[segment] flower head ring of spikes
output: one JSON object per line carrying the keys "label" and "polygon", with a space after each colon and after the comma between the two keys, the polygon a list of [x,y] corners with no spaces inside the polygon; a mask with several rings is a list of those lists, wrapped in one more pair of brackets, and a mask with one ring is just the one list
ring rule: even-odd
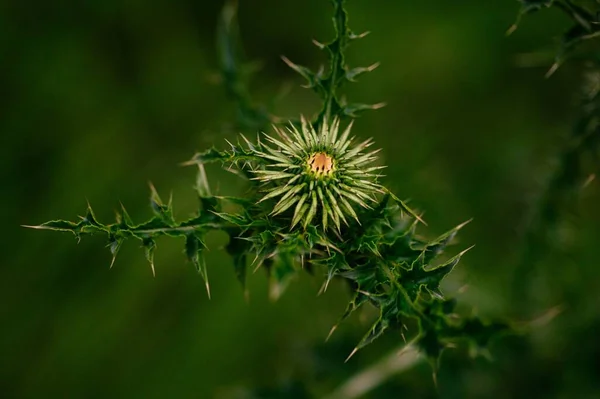
{"label": "flower head ring of spikes", "polygon": [[376,158],[377,150],[366,153],[362,152],[373,144],[371,138],[357,145],[352,145],[354,138],[349,138],[352,123],[338,136],[340,122],[338,118],[333,119],[331,123],[323,122],[318,131],[302,117],[300,130],[291,123],[284,129],[274,127],[278,139],[265,134],[265,139],[277,148],[264,145],[257,155],[264,160],[265,168],[254,171],[256,179],[266,184],[268,188],[266,194],[260,201],[279,198],[271,213],[273,216],[281,214],[289,209],[293,211],[291,229],[300,223],[305,229],[310,223],[319,224],[325,230],[333,224],[339,232],[342,223],[347,224],[350,216],[360,223],[355,206],[370,209],[369,202],[376,202],[375,193],[384,193],[383,187],[377,183],[377,178],[382,176],[375,172],[384,166],[369,166]]}

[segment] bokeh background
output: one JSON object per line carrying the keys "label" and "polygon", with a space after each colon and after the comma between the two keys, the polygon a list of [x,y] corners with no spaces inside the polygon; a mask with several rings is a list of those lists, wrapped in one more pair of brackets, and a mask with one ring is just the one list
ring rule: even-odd
{"label": "bokeh background", "polygon": [[[267,278],[261,271],[248,277],[249,301],[234,275],[231,261],[224,253],[225,235],[210,235],[207,260],[213,299],[207,300],[202,280],[182,254],[183,241],[160,239],[155,260],[157,275],[153,277],[138,243],[126,243],[112,269],[103,237],[85,237],[78,245],[71,235],[20,228],[57,218],[73,220],[85,211],[87,198],[102,221],[112,220],[121,200],[137,222],[150,217],[148,181],[152,181],[164,198],[173,193],[176,216],[186,218],[196,210],[195,170],[177,165],[193,153],[235,138],[233,107],[219,83],[215,29],[223,1],[76,1],[50,2],[9,0],[0,4],[0,173],[2,185],[2,223],[0,261],[0,396],[4,398],[78,397],[95,398],[192,398],[321,397],[402,344],[394,332],[343,362],[369,325],[362,314],[352,318],[325,344],[325,337],[344,309],[349,295],[341,284],[334,284],[325,295],[316,296],[323,276],[300,275],[277,303],[269,301]],[[426,361],[390,379],[365,396],[371,398],[600,398],[600,295],[599,245],[600,189],[593,181],[561,215],[559,240],[523,264],[528,223],[551,176],[577,113],[578,67],[568,66],[544,80],[556,41],[569,22],[554,9],[526,18],[518,31],[508,38],[503,34],[514,20],[519,3],[506,0],[416,1],[349,0],[350,28],[372,33],[348,49],[350,65],[382,64],[347,90],[349,100],[388,103],[384,109],[363,114],[354,126],[360,137],[374,136],[388,166],[385,183],[423,213],[428,225],[420,233],[431,238],[472,217],[451,252],[477,244],[446,282],[448,295],[468,284],[459,301],[483,317],[529,321],[559,306],[563,312],[548,323],[537,323],[528,336],[500,338],[489,350],[495,360],[470,359],[463,347],[443,354],[436,390]],[[287,1],[240,1],[240,27],[247,57],[261,65],[250,86],[256,102],[274,102],[274,114],[291,117],[317,112],[320,102],[279,58],[284,54],[295,62],[317,68],[325,59],[310,39],[328,40],[332,34],[330,4],[323,0]],[[236,178],[216,167],[208,169],[210,182],[218,193],[236,193],[242,189]]]}

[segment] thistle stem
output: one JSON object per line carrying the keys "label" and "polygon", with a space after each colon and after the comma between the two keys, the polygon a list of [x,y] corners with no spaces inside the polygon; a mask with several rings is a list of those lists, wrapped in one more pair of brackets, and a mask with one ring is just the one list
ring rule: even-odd
{"label": "thistle stem", "polygon": [[423,359],[420,354],[417,348],[412,342],[394,350],[374,364],[352,376],[331,393],[324,398],[329,399],[352,399],[361,397],[382,384],[395,375],[410,369]]}

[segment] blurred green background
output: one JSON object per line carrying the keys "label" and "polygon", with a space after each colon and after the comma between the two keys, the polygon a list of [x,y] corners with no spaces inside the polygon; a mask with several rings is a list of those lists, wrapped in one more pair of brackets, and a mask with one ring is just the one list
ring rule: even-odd
{"label": "blurred green background", "polygon": [[[121,200],[137,222],[149,217],[147,181],[152,181],[164,198],[173,192],[176,215],[184,219],[196,210],[195,169],[177,166],[193,153],[235,138],[233,107],[218,82],[215,29],[223,1],[75,1],[53,2],[8,0],[0,5],[0,114],[2,198],[2,232],[0,310],[0,396],[4,398],[78,397],[189,398],[320,397],[401,344],[401,337],[393,332],[342,363],[369,325],[368,314],[351,318],[325,345],[325,337],[344,309],[349,297],[342,284],[334,284],[326,294],[316,297],[323,276],[300,275],[277,303],[269,302],[267,280],[262,272],[249,276],[249,302],[234,275],[231,261],[224,253],[225,235],[211,235],[207,260],[213,299],[207,300],[202,280],[182,253],[183,241],[159,240],[154,278],[137,243],[126,242],[112,270],[108,269],[111,257],[102,237],[85,237],[78,246],[71,236],[19,227],[57,218],[73,220],[85,211],[87,198],[102,221],[112,220]],[[355,132],[362,137],[374,136],[388,166],[385,184],[422,211],[429,225],[420,232],[431,238],[472,217],[452,251],[476,244],[445,284],[450,295],[466,283],[469,288],[459,299],[482,316],[532,319],[560,305],[564,312],[526,337],[501,338],[490,350],[496,361],[470,360],[462,348],[444,353],[439,373],[437,394],[426,362],[396,376],[366,395],[371,398],[526,398],[600,398],[600,309],[599,186],[593,182],[564,216],[559,237],[551,252],[527,265],[528,274],[516,277],[528,219],[556,164],[557,156],[576,116],[578,68],[567,66],[547,81],[542,77],[553,60],[530,53],[552,49],[568,22],[554,9],[527,18],[513,37],[503,36],[515,17],[519,3],[510,0],[416,1],[349,0],[350,28],[372,33],[348,49],[350,65],[367,65],[380,60],[382,66],[347,89],[348,98],[360,102],[387,102],[387,108],[365,114],[355,123]],[[315,68],[326,59],[310,39],[327,40],[332,36],[330,4],[324,0],[289,1],[265,0],[240,3],[240,26],[247,56],[262,63],[250,86],[257,102],[282,94],[273,111],[278,115],[293,117],[318,111],[318,100],[279,58],[283,54],[296,62]],[[212,186],[219,193],[237,193],[241,188],[236,178],[216,167],[207,169]],[[515,295],[514,281],[520,279],[527,295]]]}

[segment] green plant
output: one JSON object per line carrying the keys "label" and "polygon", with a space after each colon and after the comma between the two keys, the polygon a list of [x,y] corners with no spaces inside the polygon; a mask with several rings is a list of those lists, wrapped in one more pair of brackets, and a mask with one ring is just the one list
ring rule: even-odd
{"label": "green plant", "polygon": [[[329,67],[316,72],[283,58],[287,64],[302,76],[322,100],[321,110],[313,120],[293,120],[284,125],[262,107],[254,106],[243,84],[244,74],[240,72],[235,48],[235,9],[230,4],[225,8],[219,36],[223,77],[228,93],[236,102],[239,118],[244,126],[258,128],[271,121],[278,136],[260,133],[254,142],[242,136],[225,151],[215,148],[197,154],[186,164],[198,167],[197,189],[200,205],[197,215],[189,220],[178,221],[174,219],[171,199],[164,203],[151,185],[151,207],[155,215],[145,223],[134,224],[124,207],[113,224],[105,224],[97,220],[90,206],[79,222],[59,220],[44,223],[34,228],[71,232],[79,239],[83,235],[97,233],[106,234],[114,262],[124,240],[134,238],[141,242],[154,274],[153,256],[159,236],[181,237],[185,242],[185,252],[204,280],[210,297],[207,269],[203,256],[206,234],[216,229],[230,236],[226,251],[232,256],[237,278],[244,284],[248,266],[264,269],[270,276],[272,297],[276,298],[282,293],[292,277],[304,268],[317,268],[324,271],[323,292],[333,278],[343,279],[351,289],[352,296],[340,322],[368,303],[380,314],[348,358],[389,330],[410,334],[412,344],[425,354],[435,368],[444,349],[465,340],[475,354],[485,353],[491,339],[511,328],[505,323],[486,323],[475,317],[461,317],[456,314],[456,300],[444,297],[439,284],[453,269],[467,250],[450,257],[443,253],[465,222],[432,240],[423,239],[416,231],[421,217],[381,184],[378,172],[383,166],[370,164],[376,161],[376,151],[364,152],[372,143],[369,139],[358,144],[350,137],[352,120],[362,111],[380,108],[382,104],[349,103],[343,100],[338,90],[377,66],[350,68],[345,61],[345,50],[350,43],[365,36],[354,34],[349,28],[343,0],[333,0],[335,38],[327,43],[314,43],[329,54]],[[245,197],[227,197],[212,194],[203,165],[216,161],[248,182],[249,189]],[[413,332],[409,330],[409,325],[417,325]]]}
{"label": "green plant", "polygon": [[[531,303],[531,296],[527,291],[527,282],[533,274],[540,271],[534,266],[550,254],[554,255],[562,248],[559,229],[566,224],[565,215],[574,210],[581,191],[595,178],[600,162],[600,62],[598,56],[600,32],[600,1],[551,0],[537,1],[521,0],[522,5],[517,21],[508,32],[514,32],[522,16],[544,9],[558,10],[567,16],[572,25],[561,36],[554,60],[545,77],[550,77],[568,60],[573,60],[573,66],[581,76],[581,88],[579,92],[578,118],[569,134],[564,137],[562,146],[557,150],[556,165],[549,177],[538,201],[532,205],[531,219],[526,230],[521,260],[517,267],[513,284],[515,300]],[[532,310],[520,306],[523,311]]]}

